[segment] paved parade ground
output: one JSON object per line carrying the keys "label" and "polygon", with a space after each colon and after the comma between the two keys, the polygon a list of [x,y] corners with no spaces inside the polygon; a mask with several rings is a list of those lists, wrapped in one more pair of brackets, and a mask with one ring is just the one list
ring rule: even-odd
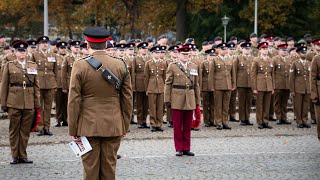
{"label": "paved parade ground", "polygon": [[[202,125],[199,132],[192,131],[192,151],[197,155],[193,157],[176,157],[173,142],[173,131],[164,125],[165,131],[153,133],[145,129],[138,129],[134,124],[129,134],[122,142],[119,152],[122,156],[117,165],[117,179],[260,179],[275,179],[320,180],[320,143],[316,135],[316,126],[312,125],[312,129],[297,129],[294,124],[290,125],[277,125],[272,121],[274,128],[270,130],[261,130],[254,126],[243,127],[236,123],[230,123],[232,130],[219,131],[212,127],[207,128]],[[0,120],[0,180],[27,179],[82,179],[82,167],[81,160],[75,156],[69,148],[67,143],[71,140],[67,133],[67,127],[52,127],[53,136],[38,137],[32,132],[29,144],[28,151],[29,159],[33,160],[35,164],[27,164],[9,165],[11,158],[10,154],[8,132],[8,120]],[[54,118],[51,125],[55,125]]]}

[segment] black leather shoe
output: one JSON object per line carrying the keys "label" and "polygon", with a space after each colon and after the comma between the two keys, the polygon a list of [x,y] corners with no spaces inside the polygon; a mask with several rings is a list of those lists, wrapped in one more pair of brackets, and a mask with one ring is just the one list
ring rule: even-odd
{"label": "black leather shoe", "polygon": [[283,121],[284,120],[278,120],[277,124],[280,125],[284,124]]}
{"label": "black leather shoe", "polygon": [[241,126],[246,126],[247,124],[247,122],[243,120],[241,120],[240,123]]}
{"label": "black leather shoe", "polygon": [[287,120],[282,120],[282,124],[293,124]]}
{"label": "black leather shoe", "polygon": [[317,124],[316,121],[317,120],[312,120],[311,124]]}
{"label": "black leather shoe", "polygon": [[19,159],[17,158],[13,158],[11,162],[10,160],[10,164],[18,164],[19,163]]}
{"label": "black leather shoe", "polygon": [[215,128],[218,130],[222,130],[223,128],[223,126],[221,125],[219,125]]}
{"label": "black leather shoe", "polygon": [[227,125],[223,125],[223,129],[231,130],[231,127]]}
{"label": "black leather shoe", "polygon": [[54,126],[57,127],[61,127],[61,125],[62,124],[58,123]]}
{"label": "black leather shoe", "polygon": [[121,157],[121,155],[117,155],[117,159],[120,159]]}
{"label": "black leather shoe", "polygon": [[301,124],[296,126],[298,127],[296,128],[303,128],[305,127]]}
{"label": "black leather shoe", "polygon": [[63,121],[62,126],[68,126],[68,123],[65,121]]}
{"label": "black leather shoe", "polygon": [[132,120],[130,123],[131,124],[138,124]]}
{"label": "black leather shoe", "polygon": [[245,121],[247,125],[252,126],[254,124],[248,120],[247,120]]}
{"label": "black leather shoe", "polygon": [[263,127],[267,129],[272,129],[273,127],[267,124],[263,124]]}
{"label": "black leather shoe", "polygon": [[168,125],[169,128],[172,128],[173,126],[173,124],[169,122]]}
{"label": "black leather shoe", "polygon": [[41,131],[38,131],[37,136],[43,136],[44,135],[44,131],[43,130],[39,130]]}
{"label": "black leather shoe", "polygon": [[262,125],[263,124],[259,125],[258,126],[259,129],[263,129],[265,127]]}
{"label": "black leather shoe", "polygon": [[153,127],[152,129],[151,127],[151,132],[156,132],[157,130],[157,129]]}
{"label": "black leather shoe", "polygon": [[271,118],[270,116],[269,121],[275,121],[277,120],[272,117]]}
{"label": "black leather shoe", "polygon": [[205,124],[205,127],[211,127],[211,124]]}
{"label": "black leather shoe", "polygon": [[191,130],[195,131],[199,131],[201,129],[197,128],[191,128]]}
{"label": "black leather shoe", "polygon": [[195,154],[189,151],[183,151],[183,155],[192,156],[196,155]]}
{"label": "black leather shoe", "polygon": [[312,127],[308,124],[304,124],[302,125],[306,128],[310,128]]}
{"label": "black leather shoe", "polygon": [[141,124],[140,125],[139,123],[138,128],[149,128],[147,129],[151,128],[145,123]]}
{"label": "black leather shoe", "polygon": [[32,164],[33,162],[33,161],[26,159],[28,158],[22,158],[24,159],[19,159],[19,163]]}
{"label": "black leather shoe", "polygon": [[44,131],[44,135],[47,135],[52,136],[53,134],[48,130],[50,129],[45,129]]}
{"label": "black leather shoe", "polygon": [[161,132],[165,131],[160,127],[156,127],[156,130],[160,132]]}
{"label": "black leather shoe", "polygon": [[163,121],[163,124],[167,124],[169,122]]}
{"label": "black leather shoe", "polygon": [[230,122],[239,122],[239,120],[236,120],[234,116],[230,116],[229,119]]}
{"label": "black leather shoe", "polygon": [[181,151],[177,151],[176,154],[176,156],[183,156],[183,152]]}

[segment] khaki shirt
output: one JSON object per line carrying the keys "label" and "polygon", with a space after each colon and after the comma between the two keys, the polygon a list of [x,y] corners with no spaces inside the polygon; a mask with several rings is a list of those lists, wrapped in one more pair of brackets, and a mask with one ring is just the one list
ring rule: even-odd
{"label": "khaki shirt", "polygon": [[200,68],[200,87],[201,91],[207,92],[208,91],[212,91],[210,87],[209,89],[209,74],[210,64],[210,60],[208,59],[206,59],[201,63]]}
{"label": "khaki shirt", "polygon": [[166,62],[161,60],[150,60],[146,62],[144,70],[145,79],[144,83],[145,81],[146,92],[151,93],[155,93],[159,94],[160,93],[164,93],[164,84],[166,77]]}
{"label": "khaki shirt", "polygon": [[248,56],[244,55],[239,55],[235,60],[233,64],[235,72],[236,78],[236,86],[238,87],[247,88],[251,88],[251,79],[250,75],[251,67],[253,60],[253,56],[249,55]]}
{"label": "khaki shirt", "polygon": [[289,82],[289,73],[291,64],[290,63],[288,60],[288,57],[281,57],[280,55],[276,55],[278,56],[273,57],[272,62],[273,60],[273,70],[272,74],[273,82],[273,88],[276,89],[281,89],[288,90],[290,89]]}
{"label": "khaki shirt", "polygon": [[57,88],[57,61],[56,63],[57,59],[56,54],[49,52],[41,53],[43,52],[38,51],[34,53],[33,52],[31,59],[34,62],[36,62],[37,66],[39,81],[40,89],[53,89]]}
{"label": "khaki shirt", "polygon": [[56,72],[57,80],[57,88],[62,88],[62,66],[65,56],[58,53],[57,54],[57,74]]}
{"label": "khaki shirt", "polygon": [[[187,68],[184,73],[177,65],[178,61],[176,62],[170,63],[166,73],[166,77],[164,95],[164,102],[170,102],[171,104],[171,108],[173,109],[184,110],[194,110],[196,107],[196,105],[200,105],[200,100],[201,100],[200,96],[199,79],[198,81],[199,75],[199,67],[195,64],[191,62],[189,63]],[[193,88],[191,89],[180,89],[174,88],[175,85],[186,86],[193,86]],[[190,79],[189,79],[185,74],[186,73],[190,78]],[[192,81],[192,82],[189,80],[191,79]],[[193,73],[190,72],[192,71]]]}
{"label": "khaki shirt", "polygon": [[226,55],[223,60],[222,57],[218,56],[212,61],[211,62],[209,72],[209,87],[213,90],[231,90],[235,88],[236,86],[236,81],[235,72],[233,66],[233,59],[229,58]]}
{"label": "khaki shirt", "polygon": [[251,74],[252,88],[252,90],[263,91],[273,91],[273,81],[272,77],[273,67],[272,59],[268,57],[265,61],[261,56],[258,57],[253,60],[253,61],[250,74]]}
{"label": "khaki shirt", "polygon": [[144,81],[145,80],[145,76],[144,71],[146,62],[150,59],[150,57],[146,55],[147,56],[142,56],[138,55],[133,61],[132,66],[132,75],[131,73],[132,79],[132,86],[134,91],[141,92],[146,92],[146,89]]}
{"label": "khaki shirt", "polygon": [[[40,93],[38,77],[36,73],[37,65],[33,62],[27,60],[24,69],[22,66],[16,59],[15,61],[11,61],[4,66],[3,76],[1,88],[1,105],[13,108],[20,109],[32,109],[40,107]],[[30,79],[29,81],[28,76]]]}
{"label": "khaki shirt", "polygon": [[311,99],[320,98],[320,65],[320,55],[316,55],[313,59],[311,63],[310,80],[310,84],[311,90],[310,88],[311,94]]}
{"label": "khaki shirt", "polygon": [[77,56],[73,56],[72,54],[68,54],[70,55],[67,55],[64,59],[62,66],[62,71],[61,69],[62,77],[62,89],[66,90],[70,89],[69,88],[71,73],[73,65],[73,64],[76,60],[81,58],[80,55],[80,54]]}
{"label": "khaki shirt", "polygon": [[121,91],[116,90],[114,85],[109,84],[102,76],[102,71],[97,71],[85,60],[79,60],[74,62],[71,74],[68,103],[68,113],[69,135],[74,136],[99,137],[108,137],[121,136],[127,133],[129,128],[129,124],[131,119],[133,105],[132,98],[133,100],[132,93],[131,78],[129,72],[125,78],[126,70],[125,65],[121,60],[110,57],[106,52],[101,50],[93,53],[92,56],[98,60],[122,81],[122,86]]}
{"label": "khaki shirt", "polygon": [[290,90],[292,93],[296,93],[305,94],[310,93],[310,81],[309,77],[310,69],[311,62],[307,60],[306,59],[303,63],[301,60],[298,60],[294,61],[290,69],[289,81],[290,85]]}

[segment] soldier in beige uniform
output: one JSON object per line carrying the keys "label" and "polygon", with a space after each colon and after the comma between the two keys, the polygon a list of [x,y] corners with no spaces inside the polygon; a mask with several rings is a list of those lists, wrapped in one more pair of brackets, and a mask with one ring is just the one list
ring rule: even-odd
{"label": "soldier in beige uniform", "polygon": [[215,53],[215,49],[209,49],[204,52],[206,55],[200,66],[199,78],[200,80],[200,87],[202,99],[203,113],[203,119],[206,127],[217,126],[215,125],[214,116],[214,97],[212,89],[209,86],[209,72],[211,59],[209,57]]}
{"label": "soldier in beige uniform", "polygon": [[[311,44],[312,46],[312,47],[307,53],[307,59],[308,61],[312,62],[312,61],[314,57],[315,56],[320,54],[320,50],[317,50],[317,44],[316,44],[319,40],[320,39],[316,39],[314,40],[313,40]],[[315,109],[314,103],[311,101],[310,100],[310,105],[309,110],[311,117],[312,122],[311,122],[312,124],[316,124]]]}
{"label": "soldier in beige uniform", "polygon": [[[229,117],[229,121],[232,122],[240,122],[235,118],[236,112],[236,101],[237,93],[236,89],[232,91],[231,94],[229,106],[229,113],[228,111]],[[231,41],[227,43],[228,50],[228,54],[226,56],[234,62],[237,57],[236,52],[236,44]]]}
{"label": "soldier in beige uniform", "polygon": [[89,56],[89,52],[87,48],[87,43],[86,42],[82,42],[80,45],[80,50],[81,58],[85,58],[85,57]]}
{"label": "soldier in beige uniform", "polygon": [[258,46],[260,56],[259,56],[253,60],[251,71],[251,75],[252,87],[253,93],[257,95],[256,108],[256,119],[258,124],[258,128],[261,129],[265,128],[270,129],[273,127],[268,124],[269,120],[269,115],[271,96],[273,93],[272,72],[274,67],[273,66],[271,58],[268,55],[268,43],[266,42],[261,42]]}
{"label": "soldier in beige uniform", "polygon": [[[169,57],[166,60],[166,66],[168,67],[170,63],[175,62],[179,59],[178,58],[179,53],[177,49],[179,48],[178,46],[174,45],[168,48],[169,53]],[[166,107],[166,117],[167,117],[166,119],[168,123],[168,127],[172,128],[173,127],[172,116],[171,108],[170,108],[166,106],[165,109]]]}
{"label": "soldier in beige uniform", "polygon": [[[84,34],[88,43],[88,49],[91,55],[94,59],[90,58],[82,59],[74,62],[71,74],[68,103],[68,112],[69,134],[75,141],[79,141],[79,136],[86,136],[93,149],[82,156],[82,161],[84,169],[84,180],[100,180],[104,179],[109,180],[115,179],[116,164],[117,152],[119,148],[121,139],[128,132],[132,109],[132,91],[130,74],[127,71],[124,62],[118,59],[113,58],[108,55],[105,50],[108,33],[103,27],[91,27],[84,30]],[[113,83],[109,81],[109,78],[104,79],[102,74],[107,69],[112,72],[121,82],[122,86],[117,86]],[[90,63],[92,60],[99,61],[102,65],[94,68]],[[111,80],[115,80],[112,75]]]}
{"label": "soldier in beige uniform", "polygon": [[236,84],[237,88],[238,96],[239,115],[240,125],[246,126],[247,125],[253,125],[250,121],[250,114],[252,102],[252,96],[251,83],[250,72],[253,59],[253,56],[250,55],[251,51],[251,43],[246,43],[246,42],[241,44],[241,48],[242,54],[238,56],[235,60],[233,65],[235,70],[236,80]]}
{"label": "soldier in beige uniform", "polygon": [[56,72],[57,80],[57,89],[55,94],[56,112],[56,117],[57,123],[55,126],[55,127],[66,126],[68,125],[67,120],[67,98],[68,94],[63,92],[62,80],[66,78],[65,77],[62,73],[63,63],[65,59],[67,52],[66,48],[67,46],[67,42],[61,41],[60,42],[56,44],[57,50],[58,52],[56,57],[57,65],[57,74]]}
{"label": "soldier in beige uniform", "polygon": [[298,54],[298,59],[293,62],[290,69],[290,75],[289,79],[290,85],[290,93],[291,91],[293,98],[294,96],[294,114],[296,118],[297,126],[299,128],[310,128],[310,125],[307,123],[308,119],[308,112],[310,97],[310,88],[309,77],[311,61],[310,63],[306,58],[307,47],[301,46],[296,51]]}
{"label": "soldier in beige uniform", "polygon": [[256,33],[251,33],[250,36],[251,50],[251,54],[253,57],[257,57],[259,55],[259,51],[257,47],[258,45],[257,40],[258,42],[258,37]]}
{"label": "soldier in beige uniform", "polygon": [[156,46],[150,49],[152,53],[152,59],[147,62],[146,62],[144,70],[145,76],[145,85],[148,97],[149,104],[149,108],[150,122],[152,128],[151,130],[152,132],[159,131],[163,131],[162,127],[163,119],[163,111],[164,103],[163,105],[164,93],[164,85],[166,73],[166,62],[161,60],[160,58],[160,54],[163,49],[166,49],[166,46]]}
{"label": "soldier in beige uniform", "polygon": [[209,86],[214,93],[214,102],[215,108],[214,112],[215,120],[217,123],[217,130],[227,129],[231,129],[228,124],[229,118],[228,120],[228,115],[231,92],[236,89],[236,83],[235,74],[233,66],[233,61],[226,56],[227,52],[227,43],[222,43],[217,46],[218,50],[218,57],[213,60],[210,65],[209,72]]}
{"label": "soldier in beige uniform", "polygon": [[151,58],[147,55],[148,47],[148,43],[146,42],[142,42],[137,46],[139,53],[133,60],[132,69],[132,86],[136,96],[136,104],[137,116],[138,128],[151,128],[147,125],[146,121],[148,114],[148,97],[146,94],[146,89],[144,81],[145,79],[145,75],[144,70],[146,62]]}
{"label": "soldier in beige uniform", "polygon": [[57,71],[56,54],[49,52],[48,46],[49,38],[46,36],[42,36],[37,39],[39,50],[32,55],[31,60],[37,64],[37,68],[39,80],[40,91],[41,115],[41,120],[37,128],[39,132],[38,131],[38,136],[47,135],[53,135],[50,131],[50,124],[51,110],[54,97],[57,86]]}
{"label": "soldier in beige uniform", "polygon": [[34,115],[34,109],[40,107],[40,102],[39,85],[37,73],[37,66],[34,62],[26,61],[26,49],[28,45],[25,41],[19,41],[12,45],[15,49],[16,60],[8,62],[4,67],[2,83],[1,88],[1,109],[9,113],[10,125],[9,125],[11,154],[13,159],[9,164],[28,163],[34,163],[28,159],[26,150],[29,138]]}
{"label": "soldier in beige uniform", "polygon": [[277,49],[278,55],[274,57],[273,56],[272,62],[273,60],[273,72],[272,76],[273,80],[274,96],[274,107],[277,120],[279,125],[284,124],[290,124],[292,123],[287,120],[287,110],[288,102],[290,94],[289,79],[289,75],[290,65],[291,65],[288,60],[288,53],[287,44],[282,44],[278,45],[278,51]]}
{"label": "soldier in beige uniform", "polygon": [[[318,55],[315,55],[312,61],[311,66],[310,78],[311,94],[311,99],[314,104],[315,108],[317,125],[317,131],[319,142],[320,140],[320,53],[316,54]],[[316,52],[320,52],[320,39],[317,39],[313,41],[314,48]]]}
{"label": "soldier in beige uniform", "polygon": [[183,46],[177,50],[180,52],[178,61],[169,64],[166,74],[165,88],[164,92],[165,96],[164,101],[167,107],[172,108],[172,117],[174,129],[174,141],[176,153],[176,156],[181,156],[185,155],[190,156],[196,155],[190,151],[191,141],[191,127],[192,123],[193,111],[200,103],[200,92],[198,76],[199,72],[198,70],[198,66],[190,61],[189,53],[190,49],[188,46]]}

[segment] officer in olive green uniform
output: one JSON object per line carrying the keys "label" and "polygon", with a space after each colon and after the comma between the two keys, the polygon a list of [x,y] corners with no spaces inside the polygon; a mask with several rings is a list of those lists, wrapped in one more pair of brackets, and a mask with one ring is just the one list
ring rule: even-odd
{"label": "officer in olive green uniform", "polygon": [[256,57],[252,63],[251,74],[252,87],[253,93],[257,95],[256,108],[256,119],[258,124],[258,128],[261,129],[265,128],[270,129],[273,127],[268,124],[269,120],[269,115],[271,96],[273,94],[272,73],[274,67],[273,66],[271,59],[268,55],[268,43],[266,42],[261,42],[258,46],[260,56]]}
{"label": "officer in olive green uniform", "polygon": [[294,96],[294,112],[296,119],[298,129],[299,128],[310,128],[310,125],[307,123],[308,119],[308,113],[310,97],[310,85],[309,80],[310,66],[311,64],[306,58],[307,47],[301,46],[296,51],[298,54],[298,59],[294,61],[292,65],[291,64],[289,80],[290,84],[290,93],[291,91],[293,98]]}
{"label": "officer in olive green uniform", "polygon": [[150,60],[146,63],[144,71],[145,75],[145,85],[148,97],[149,103],[149,107],[150,123],[152,128],[151,130],[152,132],[159,131],[163,131],[162,126],[163,121],[164,93],[164,85],[166,73],[166,62],[160,59],[160,55],[161,51],[166,49],[166,46],[156,46],[150,49],[152,53],[152,59]]}
{"label": "officer in olive green uniform", "polygon": [[273,57],[272,62],[273,60],[273,71],[272,78],[273,76],[274,97],[274,106],[275,112],[278,122],[277,124],[281,125],[282,124],[290,124],[292,123],[287,120],[287,110],[288,102],[290,94],[289,79],[289,73],[290,65],[288,59],[288,55],[287,44],[280,44],[277,51],[279,55]]}
{"label": "officer in olive green uniform", "polygon": [[[311,65],[310,79],[311,93],[311,99],[314,104],[315,108],[317,125],[317,128],[318,138],[320,142],[320,54],[317,54],[313,59]],[[320,52],[320,39],[317,39],[313,41],[314,49],[317,51],[315,52]]]}
{"label": "officer in olive green uniform", "polygon": [[[175,62],[179,59],[178,58],[179,53],[177,49],[179,48],[178,46],[174,45],[168,48],[169,53],[169,57],[166,60],[166,66],[168,67],[170,63]],[[172,117],[172,113],[171,108],[170,108],[166,106],[166,117],[167,117],[166,119],[168,123],[168,127],[172,128],[173,126]]]}
{"label": "officer in olive green uniform", "polygon": [[60,41],[60,42],[56,44],[57,50],[58,52],[56,57],[57,59],[57,90],[55,94],[56,112],[56,116],[57,124],[54,126],[58,127],[63,126],[67,126],[67,94],[63,92],[63,89],[62,82],[65,77],[62,74],[63,63],[65,59],[67,51],[66,49],[67,45],[67,43],[63,41]]}
{"label": "officer in olive green uniform", "polygon": [[57,71],[56,54],[49,52],[48,46],[49,38],[46,36],[42,36],[37,39],[39,50],[33,54],[31,60],[37,64],[37,68],[39,80],[40,91],[41,115],[41,120],[37,128],[39,131],[37,136],[48,135],[53,135],[50,131],[50,121],[52,105],[55,93],[57,86]]}
{"label": "officer in olive green uniform", "polygon": [[217,46],[218,50],[218,56],[211,62],[209,70],[209,86],[214,93],[214,102],[215,108],[214,112],[215,120],[217,123],[217,130],[227,129],[231,129],[228,124],[229,119],[228,116],[230,99],[231,95],[231,91],[236,89],[235,74],[233,66],[233,60],[228,58],[226,55],[227,53],[227,43],[222,43]]}
{"label": "officer in olive green uniform", "polygon": [[133,60],[132,67],[132,83],[133,91],[135,92],[137,116],[138,128],[151,128],[147,125],[146,121],[148,113],[148,98],[146,94],[146,88],[144,83],[145,77],[144,70],[146,62],[151,58],[147,55],[148,47],[148,43],[146,42],[142,42],[137,46],[139,53]]}
{"label": "officer in olive green uniform", "polygon": [[249,125],[253,125],[250,121],[250,115],[252,100],[251,80],[250,76],[250,72],[253,59],[253,55],[250,55],[251,51],[251,43],[246,43],[246,42],[241,44],[241,48],[242,54],[238,56],[235,60],[233,65],[235,70],[236,78],[236,83],[238,95],[239,115],[239,119],[241,122],[240,124],[244,126]]}
{"label": "officer in olive green uniform", "polygon": [[[314,39],[316,40],[313,40],[311,44],[312,46],[312,47],[307,53],[307,60],[311,62],[312,62],[312,61],[314,57],[315,56],[320,54],[320,51],[317,45],[319,39]],[[316,124],[315,109],[314,103],[311,101],[310,100],[310,105],[309,109],[311,117],[312,123],[312,124]]]}
{"label": "officer in olive green uniform", "polygon": [[[232,91],[231,94],[229,106],[229,113],[228,111],[229,117],[229,121],[234,122],[240,122],[235,118],[236,112],[236,101],[237,93],[236,89]],[[236,44],[231,41],[227,43],[228,50],[228,54],[226,56],[234,62],[237,57],[236,52]]]}
{"label": "officer in olive green uniform", "polygon": [[24,163],[34,163],[28,159],[26,150],[30,134],[31,126],[33,121],[34,115],[34,109],[40,107],[40,94],[39,83],[37,73],[37,67],[36,63],[30,61],[26,61],[26,56],[27,54],[26,49],[28,45],[27,42],[22,41],[18,41],[12,46],[15,48],[15,52],[17,59],[13,61],[8,62],[4,67],[2,83],[1,88],[1,102],[2,110],[7,111],[9,114],[10,124],[9,128],[11,153],[13,160],[9,163],[13,164]]}
{"label": "officer in olive green uniform", "polygon": [[200,86],[202,98],[203,114],[203,119],[206,127],[217,126],[215,125],[214,116],[214,97],[212,89],[209,86],[209,76],[210,62],[211,62],[209,57],[215,53],[215,49],[209,49],[203,52],[205,53],[204,59],[201,64],[200,67],[199,77],[200,81]]}

